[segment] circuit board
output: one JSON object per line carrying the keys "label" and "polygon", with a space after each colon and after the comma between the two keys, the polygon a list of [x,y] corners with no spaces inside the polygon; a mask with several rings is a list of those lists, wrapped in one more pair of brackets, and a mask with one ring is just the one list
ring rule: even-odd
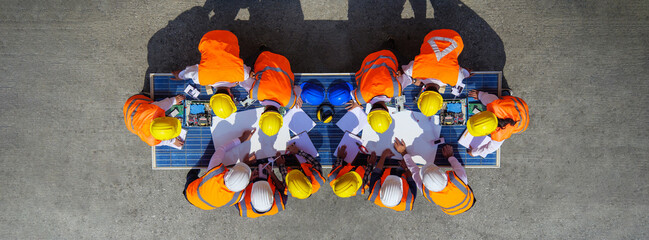
{"label": "circuit board", "polygon": [[451,126],[466,125],[466,115],[467,103],[466,99],[459,99],[457,100],[444,100],[442,108],[440,111],[440,121],[441,125]]}
{"label": "circuit board", "polygon": [[209,105],[209,101],[203,100],[185,100],[184,106],[185,118],[185,126],[192,127],[210,127],[212,124],[212,116],[211,109]]}

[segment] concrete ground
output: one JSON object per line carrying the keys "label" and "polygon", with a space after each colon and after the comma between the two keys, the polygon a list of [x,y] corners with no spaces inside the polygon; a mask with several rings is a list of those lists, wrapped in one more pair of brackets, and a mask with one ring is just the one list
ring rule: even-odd
{"label": "concrete ground", "polygon": [[[280,238],[393,239],[569,239],[649,239],[648,139],[649,67],[649,2],[644,0],[604,1],[525,0],[521,1],[436,0],[358,1],[315,0],[289,1],[174,1],[29,1],[5,0],[0,8],[0,100],[0,147],[0,239],[185,239],[210,238],[276,239]],[[363,58],[390,36],[406,59],[414,57],[425,34],[435,28],[453,28],[462,34],[466,45],[460,63],[475,70],[502,70],[510,87],[530,105],[531,123],[526,133],[515,136],[503,145],[501,169],[470,169],[467,176],[478,200],[473,210],[458,216],[447,216],[419,196],[413,212],[399,213],[377,207],[362,199],[338,199],[327,186],[308,200],[289,199],[287,210],[275,216],[251,220],[239,217],[233,207],[204,212],[186,203],[182,193],[186,171],[151,171],[150,149],[123,126],[122,105],[128,97],[142,90],[148,72],[169,72],[200,60],[196,46],[203,33],[213,29],[230,29],[240,37],[242,57],[252,54],[262,43],[289,57],[295,72],[355,72]]]}

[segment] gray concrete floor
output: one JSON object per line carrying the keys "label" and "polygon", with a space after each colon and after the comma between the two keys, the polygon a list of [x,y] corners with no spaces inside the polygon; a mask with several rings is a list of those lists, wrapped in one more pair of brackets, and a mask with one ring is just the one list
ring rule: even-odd
{"label": "gray concrete floor", "polygon": [[[590,239],[649,238],[648,139],[649,67],[649,1],[631,1],[477,1],[332,1],[237,1],[233,3],[211,1],[3,1],[0,10],[0,98],[0,146],[0,238],[7,239],[106,239],[286,238],[367,238],[550,239],[585,238]],[[222,28],[233,30],[240,38],[243,56],[251,55],[262,42],[289,57],[295,72],[355,72],[363,57],[391,36],[407,59],[415,56],[422,38],[432,28],[454,28],[463,35],[466,46],[460,63],[475,70],[502,70],[510,87],[530,105],[531,122],[526,134],[514,136],[503,145],[501,169],[470,169],[467,176],[479,202],[471,211],[458,216],[447,216],[419,196],[413,212],[397,213],[377,207],[362,199],[339,199],[327,188],[305,201],[290,200],[286,210],[279,215],[252,220],[240,218],[233,207],[204,212],[188,204],[181,195],[186,171],[151,171],[150,149],[123,126],[122,103],[130,96],[142,90],[147,72],[167,72],[198,61],[197,43],[205,31]]]}

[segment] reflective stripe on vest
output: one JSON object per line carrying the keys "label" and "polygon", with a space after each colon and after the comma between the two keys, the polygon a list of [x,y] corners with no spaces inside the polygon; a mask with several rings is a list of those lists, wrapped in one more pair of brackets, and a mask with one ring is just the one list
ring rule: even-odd
{"label": "reflective stripe on vest", "polygon": [[[255,82],[253,83],[253,87],[250,93],[252,98],[255,99],[262,101],[268,99],[258,99],[258,94],[260,83],[261,80],[264,72],[269,70],[279,72],[283,74],[290,80],[291,84],[291,86],[293,85],[294,81],[287,72],[280,68],[278,68],[267,66],[262,70],[257,73],[255,78]],[[291,95],[288,104],[284,105],[281,103],[277,103],[281,106],[284,106],[289,108],[292,107],[295,102],[296,97],[292,87],[291,90]]]}
{"label": "reflective stripe on vest", "polygon": [[[390,97],[399,96],[401,93],[400,83],[398,81],[396,77],[396,72],[394,68],[398,68],[398,64],[396,60],[391,56],[382,55],[378,55],[377,57],[371,60],[362,63],[361,69],[356,74],[355,79],[357,84],[357,88],[354,92],[354,96],[359,104],[365,104],[372,99],[366,99],[362,96],[363,88],[361,83],[371,79],[364,79],[368,71],[372,69],[382,68],[383,67],[387,69],[391,79],[393,91],[392,96],[387,96]],[[375,62],[381,59],[388,59],[396,66],[393,68],[384,62],[376,64]],[[374,54],[384,54],[380,51],[368,55],[369,58]],[[388,52],[393,55],[390,51],[386,50],[381,50]]]}
{"label": "reflective stripe on vest", "polygon": [[[459,190],[463,192],[466,196],[460,203],[456,205],[451,207],[445,208],[442,207],[442,210],[446,210],[444,211],[448,213],[453,213],[463,209],[466,208],[469,203],[470,203],[469,198],[472,194],[470,194],[468,189],[464,187],[464,185],[459,182],[455,175],[456,174],[450,174],[449,177],[451,181],[452,182],[457,186]],[[449,211],[461,205],[464,204],[461,208],[451,211]]]}
{"label": "reflective stripe on vest", "polygon": [[[526,129],[529,121],[529,115],[528,110],[526,106],[527,105],[522,102],[522,99],[515,97],[511,97],[514,103],[514,106],[518,112],[519,116],[519,121],[517,125],[516,124],[517,129],[521,129],[521,127],[524,127],[523,132]],[[524,115],[521,111],[518,106],[519,104],[524,111]]]}
{"label": "reflective stripe on vest", "polygon": [[463,77],[460,73],[460,67],[458,62],[458,58],[464,48],[464,44],[460,35],[456,31],[448,29],[438,29],[430,32],[426,35],[420,49],[420,54],[415,57],[412,69],[412,78],[423,79],[435,79],[452,86],[457,84],[459,79]]}
{"label": "reflective stripe on vest", "polygon": [[392,175],[392,168],[384,170],[380,179],[375,182],[369,195],[368,200],[374,203],[379,206],[388,208],[392,209],[396,211],[412,210],[412,204],[414,200],[414,196],[410,190],[410,187],[406,179],[402,173],[399,177],[401,178],[403,192],[400,201],[396,206],[390,207],[385,206],[380,199],[376,198],[380,196],[380,190],[383,183],[388,176]]}
{"label": "reflective stripe on vest", "polygon": [[[450,215],[455,215],[466,211],[470,209],[475,201],[473,194],[470,188],[459,179],[457,177],[453,171],[447,171],[448,179],[449,184],[446,187],[446,188],[439,192],[432,192],[424,187],[423,193],[430,202],[438,204],[441,209],[444,212]],[[445,205],[451,203],[455,205],[449,206],[442,206],[437,203],[441,201],[446,201]],[[457,190],[459,190],[464,196],[462,197],[458,195]],[[434,202],[433,198],[437,199],[438,202]],[[452,201],[448,202],[449,198]]]}
{"label": "reflective stripe on vest", "polygon": [[199,185],[196,190],[198,198],[204,203],[209,206],[213,208],[217,208],[216,207],[212,205],[207,201],[203,199],[201,195],[200,190],[203,184],[215,176],[220,174],[224,172],[224,168],[222,165],[220,168],[215,170],[211,172],[206,176],[204,177]]}
{"label": "reflective stripe on vest", "polygon": [[529,114],[527,104],[522,99],[511,96],[506,96],[487,104],[487,110],[492,112],[500,119],[511,119],[517,122],[513,125],[506,125],[502,128],[498,128],[491,133],[491,138],[495,141],[502,141],[509,138],[512,134],[524,132],[527,128],[529,123]]}
{"label": "reflective stripe on vest", "polygon": [[151,134],[149,128],[153,119],[160,117],[164,117],[165,111],[159,107],[153,104],[153,100],[143,95],[139,94],[131,97],[125,102],[123,108],[124,122],[127,129],[138,136],[143,141],[149,145],[154,146],[160,143],[160,140],[155,139]]}
{"label": "reflective stripe on vest", "polygon": [[[439,61],[445,56],[454,50],[458,45],[456,41],[450,38],[442,37],[432,37],[427,41],[435,53],[436,56],[438,61]],[[452,43],[442,51],[440,51],[436,43],[435,44],[435,40],[442,41],[446,41]]]}

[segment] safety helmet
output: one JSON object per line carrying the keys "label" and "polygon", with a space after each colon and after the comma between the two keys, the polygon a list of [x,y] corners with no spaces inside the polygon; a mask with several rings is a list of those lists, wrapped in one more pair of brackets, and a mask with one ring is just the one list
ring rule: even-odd
{"label": "safety helmet", "polygon": [[249,183],[251,172],[251,170],[248,165],[243,163],[239,162],[228,171],[225,176],[224,179],[225,186],[232,192],[237,192],[241,191],[246,188]]}
{"label": "safety helmet", "polygon": [[332,121],[335,113],[334,110],[334,109],[331,105],[327,104],[321,104],[317,109],[317,119],[322,122],[324,123],[328,123]]}
{"label": "safety helmet", "polygon": [[340,82],[330,86],[328,89],[328,99],[330,103],[336,106],[340,106],[345,104],[346,103],[351,100],[351,93],[352,87],[350,83],[346,82]]}
{"label": "safety helmet", "polygon": [[349,172],[344,174],[337,179],[332,182],[333,188],[333,192],[338,196],[342,198],[352,197],[360,188],[362,184],[362,178],[358,173],[354,171]]}
{"label": "safety helmet", "polygon": [[498,120],[495,114],[489,111],[483,111],[470,117],[467,123],[467,128],[470,134],[474,136],[484,136],[491,133],[498,127]]}
{"label": "safety helmet", "polygon": [[258,181],[253,184],[251,194],[251,202],[252,206],[256,211],[261,212],[265,212],[269,211],[272,207],[274,199],[273,192],[270,185],[267,181]]}
{"label": "safety helmet", "polygon": [[292,170],[287,174],[286,179],[287,188],[291,195],[299,199],[305,199],[309,197],[312,193],[312,184],[302,171],[298,170]]}
{"label": "safety helmet", "polygon": [[403,189],[402,180],[400,177],[393,175],[389,175],[383,182],[381,186],[380,193],[380,199],[383,205],[387,207],[394,207],[400,203],[403,195]]}
{"label": "safety helmet", "polygon": [[261,129],[266,135],[271,136],[272,136],[278,133],[283,124],[283,117],[278,112],[274,111],[267,111],[263,113],[262,114],[259,121],[259,125]]}
{"label": "safety helmet", "polygon": [[324,100],[324,91],[325,91],[323,87],[317,84],[309,82],[305,82],[300,85],[300,86],[302,90],[301,97],[303,101],[309,104],[313,105],[317,105],[321,104]]}
{"label": "safety helmet", "polygon": [[163,141],[168,140],[175,138],[180,135],[181,129],[182,129],[180,120],[176,118],[170,117],[158,117],[153,120],[150,125],[149,129],[152,135],[155,139]]}
{"label": "safety helmet", "polygon": [[423,115],[427,116],[431,116],[437,113],[442,107],[443,103],[442,95],[435,91],[429,90],[427,91],[423,91],[419,96],[417,103],[418,107]]}
{"label": "safety helmet", "polygon": [[220,93],[213,95],[210,99],[210,107],[213,111],[215,115],[219,117],[224,119],[228,117],[233,113],[237,111],[237,108],[231,96],[227,94],[221,93]]}
{"label": "safety helmet", "polygon": [[390,115],[387,110],[383,109],[375,109],[370,112],[367,117],[368,122],[372,128],[372,129],[378,133],[383,133],[388,130],[392,122],[392,119]]}
{"label": "safety helmet", "polygon": [[445,173],[435,165],[431,164],[423,167],[420,171],[422,178],[422,182],[425,187],[430,191],[435,192],[440,192],[446,187],[448,180],[446,173]]}

